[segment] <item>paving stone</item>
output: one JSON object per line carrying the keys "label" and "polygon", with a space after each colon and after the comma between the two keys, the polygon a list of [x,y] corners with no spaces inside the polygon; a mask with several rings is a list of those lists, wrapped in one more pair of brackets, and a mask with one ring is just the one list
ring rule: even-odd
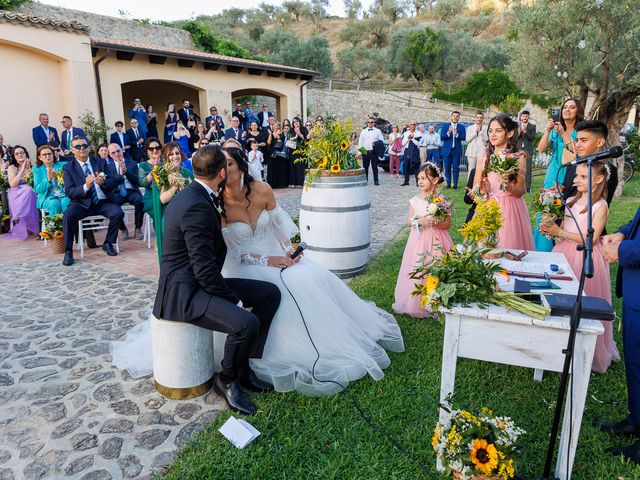
{"label": "paving stone", "polygon": [[105,459],[115,459],[119,457],[123,443],[122,438],[117,437],[113,437],[108,439],[101,445],[99,449],[98,454]]}
{"label": "paving stone", "polygon": [[19,352],[24,352],[28,350],[29,350],[30,344],[32,342],[22,342],[20,343],[14,344],[14,351]]}
{"label": "paving stone", "polygon": [[143,448],[147,450],[152,450],[160,445],[168,438],[171,433],[171,430],[152,429],[144,432],[136,433],[135,438],[136,442],[135,447]]}
{"label": "paving stone", "polygon": [[179,417],[186,420],[192,417],[196,413],[201,410],[202,407],[199,405],[191,403],[181,403],[176,406],[175,410],[175,414]]}
{"label": "paving stone", "polygon": [[39,391],[34,394],[32,398],[36,399],[45,398],[53,399],[56,398],[62,398],[72,392],[76,391],[79,387],[79,383],[62,383],[60,384],[48,384],[43,386]]}
{"label": "paving stone", "polygon": [[79,480],[112,480],[112,476],[107,470],[101,469],[102,470],[97,470],[86,474]]}
{"label": "paving stone", "polygon": [[50,350],[57,349],[65,345],[65,341],[55,341],[53,342],[49,342],[42,345],[40,347],[41,350]]}
{"label": "paving stone", "polygon": [[90,449],[96,447],[98,444],[98,439],[97,435],[93,434],[85,433],[77,433],[71,437],[70,442],[71,445],[74,450],[82,451]]}
{"label": "paving stone", "polygon": [[57,421],[65,417],[67,411],[65,405],[62,403],[54,403],[43,406],[41,412],[42,416],[47,420],[51,422]]}
{"label": "paving stone", "polygon": [[0,450],[0,465],[1,465],[9,461],[12,457],[11,453],[9,451],[5,450]]}
{"label": "paving stone", "polygon": [[56,427],[53,431],[51,435],[52,439],[62,438],[74,431],[82,425],[83,420],[78,418],[74,418],[66,421]]}
{"label": "paving stone", "polygon": [[164,397],[158,396],[159,397],[149,399],[145,402],[145,406],[149,409],[159,409],[166,403],[166,399]]}
{"label": "paving stone", "polygon": [[60,362],[58,366],[63,369],[70,369],[74,367],[80,360],[79,358],[68,358],[61,362]]}
{"label": "paving stone", "polygon": [[140,412],[138,405],[134,401],[127,399],[112,403],[110,406],[116,414],[121,415],[125,415],[129,416],[134,415],[138,415]]}
{"label": "paving stone", "polygon": [[60,470],[60,469],[68,457],[69,452],[64,451],[55,449],[57,450],[52,450],[39,457],[38,460],[45,465],[50,467],[54,470]]}
{"label": "paving stone", "polygon": [[45,378],[50,377],[57,374],[59,372],[54,369],[36,369],[38,370],[33,370],[26,373],[21,376],[19,381],[22,383],[36,382]]}
{"label": "paving stone", "polygon": [[140,460],[137,456],[133,455],[128,455],[117,460],[120,467],[124,478],[135,478],[142,472],[143,468],[141,464]]}
{"label": "paving stone", "polygon": [[91,374],[87,377],[87,380],[95,384],[101,383],[108,380],[112,380],[116,377],[114,371],[109,370],[109,371],[102,372],[98,372]]}
{"label": "paving stone", "polygon": [[32,462],[27,465],[23,470],[23,475],[26,480],[38,480],[45,477],[49,473],[51,469],[50,467],[45,465],[40,462]]}
{"label": "paving stone", "polygon": [[171,452],[164,452],[156,456],[153,460],[152,467],[156,468],[160,468],[165,467],[173,463],[175,459],[176,455],[175,451]]}
{"label": "paving stone", "polygon": [[[109,353],[109,343],[98,343],[97,344],[93,344],[86,347],[82,349],[82,351],[92,356],[107,354]],[[109,328],[112,326],[109,322]]]}
{"label": "paving stone", "polygon": [[65,470],[66,475],[74,475],[79,473],[85,470],[90,467],[94,464],[94,455],[86,455],[75,460],[68,465]]}
{"label": "paving stone", "polygon": [[95,390],[93,396],[97,401],[106,402],[112,402],[124,398],[124,393],[122,387],[119,383],[111,383],[109,384],[102,385]]}
{"label": "paving stone", "polygon": [[101,429],[100,428],[100,433],[128,433],[132,432],[134,428],[134,424],[131,420],[119,418],[112,419],[105,421]]}
{"label": "paving stone", "polygon": [[173,415],[164,413],[161,413],[157,411],[142,413],[138,418],[137,423],[138,425],[147,426],[158,424],[173,426],[178,425],[178,424],[175,420]]}
{"label": "paving stone", "polygon": [[156,391],[154,383],[153,378],[145,378],[137,383],[130,391],[135,395],[143,395],[152,393]]}
{"label": "paving stone", "polygon": [[35,456],[45,445],[44,443],[33,443],[35,444],[25,445],[21,446],[19,450],[19,458],[31,458]]}
{"label": "paving stone", "polygon": [[14,472],[9,468],[0,468],[0,480],[13,480],[16,478]]}
{"label": "paving stone", "polygon": [[9,374],[5,373],[0,373],[0,386],[5,387],[5,386],[9,386],[14,384],[14,379]]}
{"label": "paving stone", "polygon": [[215,419],[217,412],[206,412],[198,417],[195,421],[184,426],[179,432],[174,441],[175,445],[179,447],[184,446],[192,437],[196,433],[202,430]]}
{"label": "paving stone", "polygon": [[55,358],[51,357],[36,357],[23,360],[19,362],[23,367],[28,369],[57,364],[59,362]]}

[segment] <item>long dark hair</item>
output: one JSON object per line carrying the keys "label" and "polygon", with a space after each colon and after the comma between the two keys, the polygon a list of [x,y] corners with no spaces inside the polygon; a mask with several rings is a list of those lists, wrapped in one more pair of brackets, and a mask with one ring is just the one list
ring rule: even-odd
{"label": "long dark hair", "polygon": [[[233,158],[242,174],[244,175],[244,185],[247,187],[245,197],[249,203],[246,208],[247,212],[251,202],[249,198],[251,191],[251,183],[256,180],[249,174],[249,167],[246,154],[245,154],[244,150],[232,147],[224,147],[223,150],[229,154]],[[224,208],[224,204],[223,195],[220,195],[220,206],[226,219],[226,214]]]}
{"label": "long dark hair", "polygon": [[[517,137],[516,133],[518,128],[518,123],[509,116],[502,114],[492,117],[488,124],[488,129],[491,125],[491,123],[496,122],[503,128],[507,134],[510,132],[515,132],[507,142],[507,147],[510,153],[515,153],[519,151],[517,141]],[[482,173],[483,178],[487,176],[487,169],[490,157],[495,151],[495,147],[488,141],[487,147],[487,151],[484,169]]]}
{"label": "long dark hair", "polygon": [[16,149],[20,148],[21,149],[25,152],[26,160],[30,161],[29,153],[28,151],[24,146],[20,145],[15,145],[10,149],[9,154],[10,161],[9,162],[10,165],[14,166],[19,169],[19,166],[17,161],[15,158],[14,154]]}
{"label": "long dark hair", "polygon": [[569,101],[573,101],[576,105],[576,117],[574,127],[575,130],[575,124],[585,119],[584,118],[584,109],[581,102],[579,98],[571,97],[565,100],[562,105],[560,111],[560,122],[565,131],[567,127],[564,119],[562,115],[562,112],[565,106]]}

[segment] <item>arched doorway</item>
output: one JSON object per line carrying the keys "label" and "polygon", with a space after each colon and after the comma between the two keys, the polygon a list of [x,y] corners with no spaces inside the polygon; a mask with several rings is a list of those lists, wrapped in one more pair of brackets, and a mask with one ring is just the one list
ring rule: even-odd
{"label": "arched doorway", "polygon": [[165,121],[164,114],[169,103],[175,103],[175,111],[179,110],[182,106],[183,99],[189,99],[195,111],[201,116],[203,121],[208,113],[200,109],[200,90],[192,86],[186,84],[164,80],[141,80],[121,84],[123,116],[128,126],[128,114],[133,105],[133,98],[140,98],[144,106],[152,105],[158,114],[158,131],[161,142],[163,139],[163,134]]}
{"label": "arched doorway", "polygon": [[251,99],[256,116],[262,109],[263,104],[269,105],[269,109],[274,115],[277,120],[282,121],[288,111],[287,96],[275,91],[271,90],[256,88],[250,88],[232,91],[232,105],[234,110],[237,101],[240,100],[244,109],[245,105],[245,99]]}

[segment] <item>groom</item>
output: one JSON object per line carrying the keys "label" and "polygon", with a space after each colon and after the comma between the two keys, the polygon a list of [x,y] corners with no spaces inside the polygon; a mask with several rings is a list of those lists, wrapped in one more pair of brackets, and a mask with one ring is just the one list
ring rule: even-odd
{"label": "groom", "polygon": [[[227,161],[222,148],[216,145],[209,145],[198,150],[192,159],[195,181],[185,188],[168,204],[165,215],[163,249],[158,290],[153,311],[156,318],[187,322],[200,327],[229,334],[225,346],[221,373],[214,377],[214,390],[225,399],[231,409],[247,415],[256,413],[256,407],[239,385],[253,391],[269,391],[272,386],[258,379],[249,367],[249,358],[261,358],[270,325],[280,303],[280,292],[276,286],[266,282],[244,279],[224,279],[221,272],[226,253],[221,230],[221,212],[218,206],[218,196],[226,176]],[[251,313],[242,308],[252,307]]]}

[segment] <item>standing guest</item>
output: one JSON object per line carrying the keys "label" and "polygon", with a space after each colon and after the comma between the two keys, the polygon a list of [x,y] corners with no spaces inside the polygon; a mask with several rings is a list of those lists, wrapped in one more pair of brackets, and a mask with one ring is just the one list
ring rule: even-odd
{"label": "standing guest", "polygon": [[129,138],[129,142],[131,146],[131,158],[137,163],[143,160],[144,156],[144,144],[146,140],[146,137],[143,131],[141,130],[140,125],[136,119],[132,119],[130,122],[130,128],[127,132]]}
{"label": "standing guest", "polygon": [[224,131],[225,125],[222,117],[218,113],[216,105],[210,108],[210,115],[206,117],[205,122],[206,129],[209,131],[214,125],[217,131]]}
{"label": "standing guest", "polygon": [[271,132],[267,129],[260,129],[256,121],[251,121],[249,124],[249,129],[246,133],[246,143],[252,139],[256,141],[259,149],[263,153],[263,157],[270,146],[272,140],[271,137]]}
{"label": "standing guest", "polygon": [[472,219],[475,213],[476,207],[476,200],[475,196],[472,192],[475,178],[476,169],[473,168],[468,175],[466,190],[463,200],[465,204],[470,205],[465,221],[466,224]]}
{"label": "standing guest", "polygon": [[451,223],[450,214],[443,222],[428,214],[427,209],[430,203],[426,198],[439,196],[446,200],[443,195],[438,195],[437,186],[443,181],[440,169],[434,163],[425,163],[420,168],[418,175],[419,194],[409,200],[410,205],[407,217],[407,224],[411,229],[404,252],[402,261],[395,289],[395,301],[392,307],[396,313],[407,314],[416,317],[426,317],[430,311],[421,307],[420,297],[411,295],[416,281],[408,277],[420,262],[427,263],[433,258],[446,254],[453,246],[453,242],[448,231]]}
{"label": "standing guest", "polygon": [[222,144],[224,143],[224,132],[219,123],[215,120],[210,120],[210,127],[205,135],[207,140],[211,143]]}
{"label": "standing guest", "polygon": [[483,158],[486,153],[486,147],[488,140],[487,127],[483,125],[484,115],[482,112],[477,112],[475,118],[475,124],[466,128],[466,140],[468,144],[465,152],[468,164],[468,172],[475,168],[478,160],[479,159]]}
{"label": "standing guest", "polygon": [[391,127],[391,132],[388,137],[389,153],[389,161],[390,175],[393,176],[395,170],[395,177],[400,178],[400,158],[403,149],[402,142],[402,136],[399,132],[399,128],[397,124],[393,124]]}
{"label": "standing guest", "polygon": [[[301,158],[301,154],[292,153],[289,167],[290,173],[290,183],[293,188],[302,188],[304,182],[305,172],[308,165],[306,161],[296,161]],[[308,131],[302,124],[300,117],[294,117],[292,123],[292,132],[290,141],[295,142],[295,146],[294,150],[298,148],[305,143],[308,135]]]}
{"label": "standing guest", "polygon": [[80,136],[86,140],[87,138],[85,133],[82,128],[73,127],[72,117],[64,115],[61,122],[63,127],[60,135],[61,139],[60,147],[62,151],[63,155],[67,161],[73,159],[73,155],[71,149],[71,140],[76,136]]}
{"label": "standing guest", "polygon": [[[640,436],[640,295],[638,295],[638,284],[640,284],[640,207],[632,221],[620,228],[618,232],[603,238],[603,254],[608,263],[619,263],[616,282],[616,295],[623,298],[622,333],[623,337],[624,357],[628,397],[628,407],[629,415],[624,419],[617,422],[599,422],[600,429],[606,432],[621,436]],[[627,446],[614,448],[610,452],[615,456],[621,455],[636,464],[640,464],[640,441]]]}
{"label": "standing guest", "polygon": [[195,128],[197,122],[199,118],[192,107],[190,101],[187,99],[183,99],[182,104],[182,108],[179,109],[177,113],[180,121],[186,128],[190,129]]}
{"label": "standing guest", "polygon": [[154,227],[156,234],[156,247],[158,255],[158,261],[160,262],[162,258],[164,230],[164,220],[166,208],[169,203],[180,190],[186,186],[181,184],[181,179],[193,180],[193,174],[188,170],[180,166],[186,158],[179,144],[175,142],[169,142],[163,147],[161,155],[161,161],[169,175],[170,188],[161,187],[154,181],[152,187],[153,210],[154,216]]}
{"label": "standing guest", "polygon": [[[106,171],[107,176],[112,176],[115,180],[115,187],[107,195],[108,199],[117,205],[121,206],[126,203],[134,206],[134,221],[135,227],[134,234],[134,238],[143,239],[142,228],[144,213],[144,203],[140,188],[138,173],[139,168],[137,163],[132,160],[128,160],[124,159],[122,149],[116,143],[108,145],[108,157]],[[124,232],[125,241],[130,238],[127,227],[123,222],[121,228]]]}
{"label": "standing guest", "polygon": [[275,118],[273,114],[269,109],[268,104],[262,104],[262,111],[258,113],[257,118],[258,125],[263,129],[270,127],[269,119]]}
{"label": "standing guest", "polygon": [[[545,131],[537,147],[538,152],[543,153],[551,146],[552,151],[550,161],[546,173],[543,188],[552,189],[558,184],[563,184],[566,172],[562,165],[563,151],[567,148],[572,149],[576,138],[575,125],[584,119],[584,113],[580,101],[570,97],[562,105],[560,117],[557,121],[553,119],[549,120]],[[551,251],[553,247],[553,240],[547,239],[545,235],[538,231],[542,214],[538,214],[534,231],[535,248],[539,251]]]}
{"label": "standing guest", "polygon": [[[248,128],[248,119],[245,111],[242,107],[241,102],[236,102],[235,109],[232,113],[232,118],[234,117],[238,118],[239,123],[239,127],[245,130]],[[224,138],[230,138],[226,134]]]}
{"label": "standing guest", "polygon": [[282,123],[282,128],[284,132],[285,127],[289,127],[290,131],[291,129],[291,121],[289,119],[285,118]]}
{"label": "standing guest", "polygon": [[420,165],[419,150],[419,146],[422,142],[422,138],[418,130],[416,132],[416,122],[414,121],[409,124],[409,129],[403,133],[402,144],[403,142],[403,160],[404,182],[401,186],[408,186],[410,177],[411,175],[415,175],[416,185],[418,185],[418,172]]}
{"label": "standing guest", "polygon": [[148,138],[146,145],[146,161],[140,163],[138,167],[138,184],[145,189],[143,197],[143,204],[144,212],[150,215],[152,219],[155,223],[155,217],[153,213],[153,204],[152,185],[154,181],[152,173],[153,167],[161,165],[161,152],[162,146],[160,142],[157,138]]}
{"label": "standing guest", "polygon": [[7,170],[9,187],[8,193],[9,211],[11,218],[11,231],[5,237],[21,240],[27,240],[30,233],[37,234],[39,230],[37,203],[37,199],[35,191],[28,185],[26,180],[30,173],[31,169],[31,165],[28,152],[24,146],[16,145],[11,149],[10,156],[11,159]]}
{"label": "standing guest", "polygon": [[36,207],[47,211],[50,217],[59,213],[63,213],[66,209],[70,201],[64,191],[64,186],[62,182],[62,168],[67,162],[56,162],[54,150],[50,145],[42,145],[37,151],[36,167],[34,169],[34,189],[37,196]]}
{"label": "standing guest", "polygon": [[534,142],[536,134],[536,126],[529,122],[530,116],[530,112],[527,110],[523,110],[520,115],[519,119],[518,140],[518,148],[527,154],[527,168],[525,182],[527,192],[531,192],[532,172],[533,164]]}
{"label": "standing guest", "polygon": [[180,122],[177,123],[176,130],[174,133],[174,142],[178,144],[186,157],[190,157],[191,153],[190,149],[189,142],[191,135],[190,131]]}
{"label": "standing guest", "polygon": [[171,102],[167,104],[167,109],[164,115],[165,115],[164,138],[164,144],[173,140],[173,135],[176,129],[176,125],[179,120],[178,116],[175,110],[175,104]]}
{"label": "standing guest", "polygon": [[54,127],[49,126],[49,116],[45,113],[41,113],[39,116],[39,125],[38,125],[32,129],[32,137],[36,147],[43,145],[52,141],[60,142],[57,131]]}
{"label": "standing guest", "polygon": [[307,140],[310,140],[315,137],[316,133],[314,130],[314,126],[312,122],[308,121],[305,124],[305,129],[306,127],[308,133],[307,136]]}
{"label": "standing guest", "polygon": [[147,130],[145,133],[147,138],[150,137],[158,138],[158,133],[157,126],[158,116],[154,109],[152,105],[148,105],[146,108],[148,118],[146,122]]}
{"label": "standing guest", "polygon": [[[517,130],[518,124],[507,115],[500,115],[492,118],[488,125],[489,142],[486,156],[477,164],[476,171],[481,173],[475,175],[474,185],[479,185],[481,193],[490,195],[498,201],[504,220],[504,224],[498,232],[498,246],[508,249],[534,250],[534,245],[528,208],[523,197],[526,191],[524,187],[526,163],[526,155],[517,149]],[[503,180],[496,172],[488,172],[489,163],[493,154],[500,155],[518,155],[518,170],[516,178],[509,180],[504,190],[500,189]]]}
{"label": "standing guest", "polygon": [[247,142],[250,148],[247,156],[248,168],[248,172],[255,181],[259,181],[262,179],[264,167],[263,168],[264,158],[262,152],[258,148],[258,143],[255,139],[251,138]]}
{"label": "standing guest", "polygon": [[426,145],[424,142],[425,137],[426,133],[424,124],[420,123],[417,127],[418,131],[422,137],[422,141],[419,147],[420,163],[421,165],[426,162]]}
{"label": "standing guest", "polygon": [[257,123],[257,117],[252,107],[252,102],[248,100],[245,103],[245,112],[247,120],[247,124],[252,121],[256,121]]}
{"label": "standing guest", "polygon": [[65,244],[65,253],[62,265],[69,266],[74,263],[72,247],[74,236],[79,220],[92,215],[100,215],[109,218],[108,230],[102,248],[110,257],[118,254],[114,246],[117,240],[118,231],[124,216],[122,209],[117,205],[107,200],[107,193],[113,189],[116,180],[105,175],[106,160],[89,158],[89,145],[86,140],[78,137],[72,140],[72,148],[75,159],[63,167],[63,173],[65,193],[71,201],[65,212],[63,220],[63,228]]}
{"label": "standing guest", "polygon": [[441,139],[439,133],[435,131],[435,127],[432,123],[431,125],[429,125],[428,131],[425,135],[423,142],[426,146],[426,157],[427,161],[435,162],[442,170],[442,163],[439,152],[439,148],[442,144]]}
{"label": "standing guest", "polygon": [[462,153],[462,142],[466,137],[466,131],[464,126],[458,123],[460,118],[460,114],[457,110],[451,113],[451,123],[442,127],[440,134],[442,142],[442,152],[444,167],[444,171],[448,189],[453,182],[453,189],[457,189],[459,174],[459,166]]}
{"label": "standing guest", "polygon": [[289,174],[288,169],[289,155],[285,145],[286,139],[286,135],[281,129],[280,122],[274,122],[272,126],[272,142],[269,155],[270,159],[268,165],[268,182],[272,188],[285,188],[288,183]]}
{"label": "standing guest", "polygon": [[131,159],[131,141],[130,137],[128,133],[124,131],[124,123],[121,121],[116,121],[115,124],[116,131],[110,135],[110,139],[109,143],[115,143],[119,145],[123,151],[124,158]]}
{"label": "standing guest", "polygon": [[102,144],[98,146],[96,153],[98,158],[101,158],[105,160],[109,159],[108,147],[103,144]]}
{"label": "standing guest", "polygon": [[[205,125],[201,122],[197,122],[194,132],[190,136],[188,140],[188,152],[195,152],[196,148],[195,145],[199,143],[203,138],[206,138],[207,132]],[[191,155],[184,152],[189,156]]]}
{"label": "standing guest", "polygon": [[233,139],[243,145],[246,137],[246,131],[241,125],[240,118],[234,115],[231,121],[231,128],[227,129],[224,135],[224,139]]}
{"label": "standing guest", "polygon": [[144,137],[146,138],[148,115],[147,111],[142,104],[140,98],[136,97],[133,102],[134,104],[133,108],[130,109],[129,114],[130,124],[131,126],[134,119],[137,121],[138,127],[143,134],[145,134]]}
{"label": "standing guest", "polygon": [[376,155],[374,155],[374,143],[377,141],[384,141],[382,133],[379,129],[375,127],[375,120],[373,117],[369,117],[367,121],[367,126],[361,131],[358,142],[358,147],[366,149],[366,153],[358,152],[358,157],[362,158],[363,167],[365,171],[366,178],[368,183],[369,167],[371,165],[373,175],[374,185],[379,185],[378,168],[378,159]]}

